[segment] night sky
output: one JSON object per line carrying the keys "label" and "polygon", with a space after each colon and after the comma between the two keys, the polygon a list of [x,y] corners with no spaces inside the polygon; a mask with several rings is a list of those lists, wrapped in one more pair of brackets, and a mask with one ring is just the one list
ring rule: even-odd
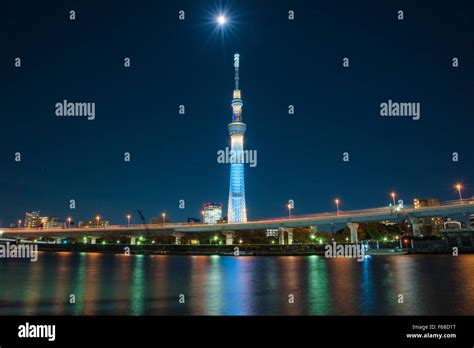
{"label": "night sky", "polygon": [[[25,211],[40,210],[43,215],[86,220],[98,214],[112,223],[126,223],[125,213],[133,214],[132,223],[139,223],[136,209],[141,209],[147,219],[166,211],[171,221],[183,221],[188,217],[199,217],[203,202],[223,202],[226,214],[229,185],[229,164],[217,164],[217,152],[230,145],[227,125],[232,118],[233,53],[240,53],[240,86],[244,103],[243,118],[248,127],[244,148],[258,151],[256,168],[246,167],[246,197],[249,220],[287,216],[286,201],[295,200],[295,215],[335,210],[334,197],[341,198],[341,210],[358,209],[388,205],[392,189],[409,205],[414,197],[457,199],[454,183],[461,180],[465,197],[474,195],[473,102],[474,85],[473,8],[469,1],[436,2],[430,1],[286,1],[252,0],[221,2],[215,1],[86,1],[17,1],[2,5],[0,12],[0,119],[0,227],[24,218]],[[380,103],[388,101],[421,102],[421,119],[380,117]],[[64,101],[97,103],[95,120],[79,117],[56,117],[54,104]],[[220,29],[214,20],[222,8],[229,18],[228,25]],[[69,210],[69,199],[76,199],[76,210]],[[342,66],[343,57],[351,59],[349,69]],[[69,20],[69,10],[76,10],[76,21]],[[295,21],[288,20],[288,10],[295,10]],[[404,10],[404,21],[397,20],[397,10]],[[124,57],[131,57],[131,68],[124,67]],[[452,68],[452,57],[459,57],[459,67]],[[342,162],[342,153],[348,151],[351,161]],[[459,162],[452,162],[452,152],[459,152]],[[178,209],[178,200],[185,199],[185,210]],[[21,69],[14,66],[16,56],[22,59]],[[185,10],[185,21],[179,21],[178,11]],[[185,116],[177,113],[180,104],[185,105]],[[131,162],[124,162],[124,152],[131,153]],[[295,106],[295,115],[288,114],[288,105]],[[21,162],[15,162],[15,152],[21,152]]]}

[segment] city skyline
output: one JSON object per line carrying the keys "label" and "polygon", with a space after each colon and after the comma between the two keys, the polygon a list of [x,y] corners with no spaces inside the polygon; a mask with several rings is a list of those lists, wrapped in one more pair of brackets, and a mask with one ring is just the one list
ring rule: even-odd
{"label": "city skyline", "polygon": [[[474,196],[463,196],[462,190],[465,188],[460,182],[453,186],[456,188],[458,197],[457,199],[442,201],[438,198],[434,196],[428,197],[420,197],[414,198],[412,202],[407,203],[398,197],[397,193],[392,191],[389,196],[391,197],[393,203],[375,207],[363,207],[362,211],[374,209],[393,209],[398,211],[402,211],[406,208],[420,209],[424,206],[430,205],[434,206],[444,204],[473,204],[474,200]],[[62,224],[68,228],[74,225],[77,227],[82,223],[90,224],[97,220],[99,222],[109,224],[107,216],[96,215],[89,217],[75,217],[68,215],[63,218],[46,214],[41,214],[41,210],[25,211],[25,219],[21,218],[15,222],[10,223],[9,226],[0,226],[1,227],[28,227],[26,224],[28,215],[36,214],[39,218],[54,222],[54,226],[58,227]],[[193,216],[187,217],[188,223],[199,223],[199,220],[203,219],[202,223],[209,224],[213,224],[225,222],[234,223],[242,223],[242,221],[226,221],[228,216],[222,216],[222,203],[214,203],[208,202],[203,204],[202,209],[200,212],[201,217]],[[332,202],[335,208],[329,211],[315,212],[311,214],[301,215],[302,214],[292,215],[290,211],[294,208],[290,208],[291,202],[286,205],[289,211],[288,219],[298,218],[318,214],[335,214],[352,213],[352,211],[340,209],[341,199],[335,198]],[[123,216],[126,222],[118,221],[116,225],[143,225],[139,210],[133,216],[131,211],[126,212]],[[149,224],[157,224],[152,220],[159,221],[159,224],[172,222],[173,223],[181,223],[186,221],[170,221],[169,217],[164,211],[155,216],[151,216],[146,223]],[[458,214],[463,221],[466,217],[466,213]],[[215,207],[219,207],[219,213],[211,212]],[[284,216],[274,216],[270,218],[284,219]],[[138,219],[132,224],[132,218]],[[259,220],[249,220],[249,222],[256,222]],[[205,222],[206,219],[212,220],[212,222]],[[327,224],[325,227],[331,226]],[[218,221],[223,218],[224,220]]]}
{"label": "city skyline", "polygon": [[[295,200],[295,215],[334,210],[334,198],[339,197],[344,210],[385,205],[391,202],[390,192],[394,191],[407,202],[420,198],[457,199],[454,183],[463,181],[466,198],[473,195],[470,185],[474,156],[469,136],[473,125],[471,106],[465,102],[470,92],[472,51],[467,48],[469,26],[465,16],[454,9],[426,12],[412,4],[403,5],[407,19],[397,22],[395,6],[377,8],[378,17],[367,17],[367,4],[345,7],[308,5],[304,12],[301,3],[277,4],[267,17],[260,16],[267,11],[265,5],[241,2],[226,13],[233,30],[214,38],[215,23],[201,25],[212,7],[184,1],[181,5],[151,4],[137,11],[135,19],[122,23],[128,9],[95,4],[93,13],[78,5],[76,22],[68,23],[65,8],[34,5],[26,14],[14,8],[6,8],[3,24],[8,55],[0,59],[1,74],[10,82],[2,104],[3,135],[1,149],[0,227],[14,223],[28,211],[39,210],[50,216],[92,218],[98,214],[118,223],[125,221],[125,214],[142,210],[147,219],[166,213],[173,221],[185,221],[189,217],[198,217],[204,201],[226,202],[228,194],[228,165],[217,164],[216,153],[229,142],[223,131],[228,122],[228,93],[232,77],[229,65],[235,51],[245,57],[246,116],[253,121],[246,138],[248,147],[259,152],[259,163],[255,168],[247,167],[246,182],[249,220],[286,216],[288,199]],[[384,118],[379,115],[379,104],[389,100],[421,103],[421,118],[417,121],[399,118]],[[64,100],[97,103],[95,120],[55,116],[54,105]],[[87,34],[103,25],[113,28],[113,32],[102,33],[96,42],[87,43]],[[149,17],[149,13],[165,13],[170,19],[157,22],[136,19]],[[425,26],[435,34],[420,43],[426,31],[412,18],[423,19]],[[31,24],[48,33],[47,37],[35,36],[27,29]],[[448,28],[439,25],[441,13],[457,24]],[[287,19],[290,6],[294,8],[298,21],[293,23]],[[51,20],[44,24],[35,14],[47,12]],[[186,20],[180,22],[177,15],[182,6],[186,11]],[[14,58],[22,57],[22,68],[14,67]],[[337,26],[330,19],[337,12],[341,19]],[[53,49],[58,41],[64,44],[60,54]],[[452,67],[452,57],[459,57],[459,68]],[[360,42],[352,39],[368,34],[370,39]],[[123,60],[130,56],[131,67],[125,69]],[[70,199],[75,199],[77,209],[69,210]],[[349,68],[343,67],[343,57],[350,58]],[[137,44],[134,35],[143,35],[144,40]],[[349,152],[349,162],[343,162],[343,152]],[[130,163],[123,160],[126,151],[131,155]],[[179,114],[179,105],[185,105],[185,115]],[[459,153],[459,162],[453,162],[453,152]],[[294,114],[288,114],[288,105],[294,105]],[[21,162],[15,162],[16,152],[21,153]],[[185,200],[185,210],[179,207],[180,200]],[[155,43],[159,43],[168,50],[157,49]]]}

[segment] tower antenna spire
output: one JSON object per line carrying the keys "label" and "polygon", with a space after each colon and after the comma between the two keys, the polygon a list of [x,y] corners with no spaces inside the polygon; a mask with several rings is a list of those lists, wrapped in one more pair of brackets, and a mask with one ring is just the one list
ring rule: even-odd
{"label": "tower antenna spire", "polygon": [[239,90],[239,56],[240,58],[239,54],[234,54],[234,59],[235,77],[235,89]]}

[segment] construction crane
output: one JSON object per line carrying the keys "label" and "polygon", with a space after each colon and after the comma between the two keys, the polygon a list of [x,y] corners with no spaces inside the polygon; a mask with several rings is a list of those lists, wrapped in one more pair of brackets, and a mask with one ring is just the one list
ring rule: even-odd
{"label": "construction crane", "polygon": [[145,228],[145,233],[147,238],[149,238],[151,234],[149,229],[148,228],[145,217],[140,209],[137,210],[137,211],[139,215],[143,225]]}

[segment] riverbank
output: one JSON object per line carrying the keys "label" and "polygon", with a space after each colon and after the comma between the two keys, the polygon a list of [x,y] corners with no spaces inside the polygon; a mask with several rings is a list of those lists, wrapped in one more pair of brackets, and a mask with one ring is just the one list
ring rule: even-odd
{"label": "riverbank", "polygon": [[[72,243],[70,244],[38,244],[38,250],[49,252],[60,252],[64,251],[73,252],[94,252],[120,254],[127,253],[145,255],[209,255],[238,256],[247,256],[310,255],[324,255],[325,251],[325,245],[308,245],[304,244],[298,245],[199,245],[195,246],[187,245],[174,245],[170,244],[152,245],[98,244],[90,244]],[[367,255],[375,256],[388,255],[421,254],[452,254],[452,250],[447,248],[414,248],[409,247],[404,249],[394,248],[369,248],[366,252]],[[473,248],[460,248],[458,253],[474,253]]]}

